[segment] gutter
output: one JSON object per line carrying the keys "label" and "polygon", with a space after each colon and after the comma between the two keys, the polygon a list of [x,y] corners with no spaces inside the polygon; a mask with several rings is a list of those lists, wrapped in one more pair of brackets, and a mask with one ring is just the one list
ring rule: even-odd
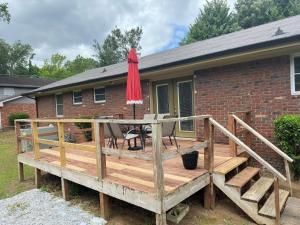
{"label": "gutter", "polygon": [[[244,52],[251,50],[256,50],[261,48],[270,47],[274,45],[278,45],[283,44],[288,42],[299,41],[300,39],[300,33],[299,35],[295,35],[290,37],[272,40],[255,44],[250,45],[227,50],[209,54],[191,58],[159,65],[143,69],[139,69],[141,73],[150,72],[167,68],[174,66],[177,66],[185,64],[192,63],[206,59],[210,59],[222,56],[229,54],[234,54]],[[85,81],[78,82],[70,84],[63,85],[51,88],[44,89],[40,91],[34,91],[25,93],[24,96],[33,95],[33,94],[42,93],[53,90],[58,89],[74,86],[80,85],[87,84],[100,81],[108,80],[112,78],[119,78],[125,76],[126,76],[127,72],[119,74],[118,74],[111,76],[102,78],[98,78]]]}

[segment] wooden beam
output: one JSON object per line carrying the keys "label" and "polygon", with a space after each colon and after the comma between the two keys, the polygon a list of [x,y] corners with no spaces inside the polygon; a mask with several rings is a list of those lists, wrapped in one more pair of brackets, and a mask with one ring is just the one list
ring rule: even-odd
{"label": "wooden beam", "polygon": [[275,200],[274,205],[275,203],[275,216],[276,214],[275,223],[276,225],[280,225],[280,211],[279,194],[279,181],[277,177],[274,177],[274,186]]}
{"label": "wooden beam", "polygon": [[[228,117],[228,130],[233,134],[236,136],[237,134],[236,124],[236,120],[233,118],[231,114],[229,114]],[[233,140],[229,139],[229,144],[231,151],[231,155],[234,157],[238,156],[237,155],[237,146],[235,142]]]}
{"label": "wooden beam", "polygon": [[137,151],[132,151],[121,149],[106,148],[102,148],[102,153],[106,155],[109,155],[119,157],[119,158],[124,157],[129,158],[140,159],[148,161],[152,161],[152,156],[144,153],[141,153]]}
{"label": "wooden beam", "polygon": [[46,139],[42,139],[40,138],[37,140],[39,144],[42,144],[54,146],[60,146],[60,145],[59,141],[50,140]]}
{"label": "wooden beam", "polygon": [[62,122],[58,122],[57,124],[58,130],[59,146],[60,153],[60,157],[61,167],[65,167],[66,165],[66,154],[64,144],[64,124]]}
{"label": "wooden beam", "polygon": [[34,153],[34,159],[39,159],[40,157],[40,147],[38,141],[38,129],[37,122],[31,122],[32,136],[33,147]]}
{"label": "wooden beam", "polygon": [[160,203],[161,212],[156,214],[156,225],[165,225],[167,224],[166,219],[166,212],[163,210],[164,206],[164,198],[165,194],[164,185],[164,174],[163,169],[161,148],[162,142],[162,124],[160,123],[158,124],[152,124],[152,136],[153,156],[153,160],[154,182],[154,186],[156,197],[156,198]]}
{"label": "wooden beam", "polygon": [[41,186],[41,170],[37,168],[35,168],[35,184],[36,188],[40,188]]}
{"label": "wooden beam", "polygon": [[18,162],[18,174],[19,182],[25,181],[24,180],[24,164],[20,162]]}
{"label": "wooden beam", "polygon": [[69,181],[65,179],[62,177],[61,176],[61,181],[62,193],[64,200],[68,201],[69,199]]}
{"label": "wooden beam", "polygon": [[109,205],[109,196],[103,193],[99,192],[100,208],[100,213],[101,217],[107,220],[108,220],[110,216]]}
{"label": "wooden beam", "polygon": [[[251,146],[251,142],[252,144],[251,139],[251,134],[249,130],[248,129],[245,135],[245,144],[247,144],[250,148]],[[250,127],[251,121],[251,113],[252,112],[249,111],[245,112],[245,123],[247,123]]]}
{"label": "wooden beam", "polygon": [[16,121],[15,122],[15,127],[16,143],[16,153],[19,154],[21,153],[21,145],[20,141],[21,142],[19,138],[18,138],[20,135],[20,123]]}

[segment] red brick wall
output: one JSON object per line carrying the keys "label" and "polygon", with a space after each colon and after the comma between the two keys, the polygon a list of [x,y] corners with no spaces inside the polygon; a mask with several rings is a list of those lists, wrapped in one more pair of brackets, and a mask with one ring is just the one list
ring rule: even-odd
{"label": "red brick wall", "polygon": [[[195,108],[197,114],[211,114],[218,122],[227,127],[227,117],[229,112],[248,110],[252,110],[252,124],[255,129],[270,140],[274,141],[273,135],[274,127],[273,122],[279,115],[288,114],[300,114],[300,103],[299,96],[291,96],[290,79],[290,64],[288,56],[249,62],[198,71],[196,72],[195,87],[197,91],[195,99],[196,103]],[[272,151],[259,142],[255,142],[253,148],[266,159],[270,161],[279,168],[282,164],[277,155]],[[198,126],[197,132],[199,139],[203,133]],[[222,135],[218,134],[217,141],[225,141]]]}
{"label": "red brick wall", "polygon": [[6,102],[8,103],[4,103],[4,107],[0,107],[1,116],[2,122],[2,127],[5,128],[9,127],[10,126],[9,124],[8,117],[10,113],[20,112],[24,112],[28,114],[29,114],[30,118],[36,118],[36,108],[35,104],[25,103],[14,103]]}
{"label": "red brick wall", "polygon": [[[79,105],[73,105],[72,92],[64,93],[63,96],[63,103],[64,107],[63,110],[64,118],[75,118],[81,115],[88,116],[116,116],[115,113],[122,113],[125,118],[133,118],[133,111],[132,106],[126,104],[126,84],[119,84],[121,85],[110,86],[106,87],[106,103],[94,103],[94,89],[87,89],[82,91],[83,104]],[[56,116],[55,101],[54,94],[49,96],[43,96],[37,98],[38,111],[38,118],[52,118]],[[145,80],[142,84],[142,89],[144,104],[140,105],[136,105],[137,118],[142,118],[145,113],[149,113],[150,108],[149,93],[149,82]],[[66,130],[71,130],[71,133],[75,135],[77,142],[81,142],[85,141],[84,137],[81,131],[75,126],[70,124],[65,126]]]}
{"label": "red brick wall", "polygon": [[[64,103],[63,113],[65,118],[72,118],[77,117],[81,115],[98,116],[113,116],[117,113],[121,113],[124,114],[124,118],[132,118],[133,114],[132,106],[126,104],[126,87],[124,83],[119,85],[106,87],[106,103],[94,103],[93,89],[89,89],[83,90],[83,104],[79,105],[73,105],[72,92],[64,93],[63,98],[63,105]],[[43,96],[37,98],[38,111],[38,118],[56,117],[55,106],[55,99],[53,94],[49,96]],[[142,91],[144,100],[144,104],[140,105],[136,105],[137,118],[141,118],[145,113],[149,113],[150,102],[149,101],[149,83],[145,81],[146,82],[142,82]]]}

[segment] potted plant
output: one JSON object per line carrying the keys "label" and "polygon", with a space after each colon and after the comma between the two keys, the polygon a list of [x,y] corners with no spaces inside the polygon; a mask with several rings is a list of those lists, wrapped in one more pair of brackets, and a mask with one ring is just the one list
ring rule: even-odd
{"label": "potted plant", "polygon": [[189,170],[193,170],[197,168],[198,159],[199,153],[198,151],[191,151],[193,152],[186,153],[181,155],[183,164],[185,169]]}

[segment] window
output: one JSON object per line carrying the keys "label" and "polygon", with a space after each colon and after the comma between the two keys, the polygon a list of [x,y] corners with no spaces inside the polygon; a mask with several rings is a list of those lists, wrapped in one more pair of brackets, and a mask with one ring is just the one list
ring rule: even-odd
{"label": "window", "polygon": [[56,108],[56,116],[59,117],[63,116],[63,95],[61,94],[57,94],[56,96],[55,94]]}
{"label": "window", "polygon": [[3,91],[4,95],[10,96],[15,95],[15,91],[14,88],[4,88]]}
{"label": "window", "polygon": [[97,103],[104,103],[106,101],[105,88],[95,88],[94,91],[94,102]]}
{"label": "window", "polygon": [[78,91],[73,91],[73,103],[74,105],[81,104],[82,104],[82,91],[80,90]]}
{"label": "window", "polygon": [[157,113],[160,114],[168,114],[170,113],[169,108],[169,89],[168,84],[160,84],[156,86],[156,93],[157,109]]}
{"label": "window", "polygon": [[291,70],[290,68],[291,74],[291,91],[293,95],[297,95],[300,94],[300,55],[296,56],[292,56],[291,59]]}

